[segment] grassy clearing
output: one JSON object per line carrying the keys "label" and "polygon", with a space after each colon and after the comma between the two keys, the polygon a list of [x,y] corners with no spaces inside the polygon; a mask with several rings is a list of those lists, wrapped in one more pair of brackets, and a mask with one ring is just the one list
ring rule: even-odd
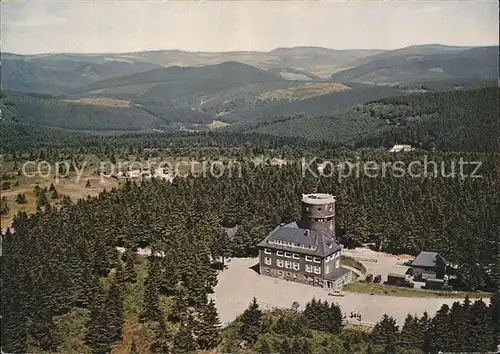
{"label": "grassy clearing", "polygon": [[358,282],[354,282],[344,286],[344,291],[362,293],[372,293],[375,295],[382,295],[408,297],[432,297],[455,298],[464,298],[467,296],[470,298],[489,298],[492,294],[483,292],[445,292],[421,290],[402,288],[388,287],[378,284]]}
{"label": "grassy clearing", "polygon": [[266,100],[301,100],[309,98],[334,92],[338,92],[351,89],[349,87],[341,83],[323,82],[318,82],[314,83],[309,83],[285,89],[279,89],[264,93],[258,96],[259,99]]}
{"label": "grassy clearing", "polygon": [[212,123],[208,124],[208,128],[211,130],[228,126],[231,124],[223,122],[222,121],[214,120],[213,119]]}
{"label": "grassy clearing", "polygon": [[130,107],[130,102],[125,100],[106,98],[94,97],[96,98],[85,98],[69,100],[63,100],[66,102],[78,104],[85,104],[102,106],[111,107],[121,107],[123,108]]}

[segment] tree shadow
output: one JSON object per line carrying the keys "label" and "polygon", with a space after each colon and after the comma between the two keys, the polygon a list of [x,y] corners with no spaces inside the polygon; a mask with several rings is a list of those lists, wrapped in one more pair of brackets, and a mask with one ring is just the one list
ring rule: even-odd
{"label": "tree shadow", "polygon": [[261,264],[257,263],[256,264],[248,268],[254,271],[258,274],[260,274],[260,265]]}

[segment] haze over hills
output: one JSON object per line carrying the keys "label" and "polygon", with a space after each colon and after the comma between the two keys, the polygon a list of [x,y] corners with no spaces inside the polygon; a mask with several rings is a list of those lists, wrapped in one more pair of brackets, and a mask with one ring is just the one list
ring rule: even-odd
{"label": "haze over hills", "polygon": [[[339,50],[317,47],[278,48],[269,52],[227,52],[215,53],[168,50],[113,54],[74,54],[56,53],[29,55],[21,55],[6,53],[2,54],[2,83],[5,90],[4,118],[34,125],[86,131],[172,131],[180,129],[203,130],[214,120],[235,124],[234,130],[264,119],[294,115],[319,116],[337,115],[355,105],[393,96],[400,96],[416,89],[422,91],[481,87],[496,82],[498,75],[498,47],[456,47],[432,44],[391,50]],[[300,127],[286,129],[288,134],[299,133]],[[280,134],[283,129],[269,126],[265,128]],[[49,95],[24,95],[20,92]],[[352,126],[366,126],[362,121]],[[336,120],[328,120],[328,127]],[[279,120],[281,125],[292,125]]]}
{"label": "haze over hills", "polygon": [[414,82],[432,80],[441,80],[455,78],[490,78],[499,77],[498,46],[459,49],[455,47],[447,48],[440,46],[418,46],[376,55],[360,60],[353,68],[338,72],[331,76],[332,81],[368,83],[385,83]]}

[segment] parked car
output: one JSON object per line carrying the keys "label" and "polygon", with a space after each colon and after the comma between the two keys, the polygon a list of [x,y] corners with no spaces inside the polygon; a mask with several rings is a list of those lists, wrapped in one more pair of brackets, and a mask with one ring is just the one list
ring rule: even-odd
{"label": "parked car", "polygon": [[373,274],[368,274],[365,278],[365,282],[372,282],[373,280]]}
{"label": "parked car", "polygon": [[329,296],[335,296],[344,297],[344,295],[342,291],[340,290],[334,290],[328,293]]}
{"label": "parked car", "polygon": [[373,280],[374,283],[380,283],[382,279],[382,276],[380,275],[376,275]]}

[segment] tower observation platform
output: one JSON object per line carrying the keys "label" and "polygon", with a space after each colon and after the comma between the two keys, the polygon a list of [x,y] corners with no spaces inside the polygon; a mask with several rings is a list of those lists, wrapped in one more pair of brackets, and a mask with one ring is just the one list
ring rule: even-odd
{"label": "tower observation platform", "polygon": [[302,222],[309,229],[323,232],[335,241],[335,197],[329,194],[321,193],[314,193],[312,194],[303,194],[302,199]]}

